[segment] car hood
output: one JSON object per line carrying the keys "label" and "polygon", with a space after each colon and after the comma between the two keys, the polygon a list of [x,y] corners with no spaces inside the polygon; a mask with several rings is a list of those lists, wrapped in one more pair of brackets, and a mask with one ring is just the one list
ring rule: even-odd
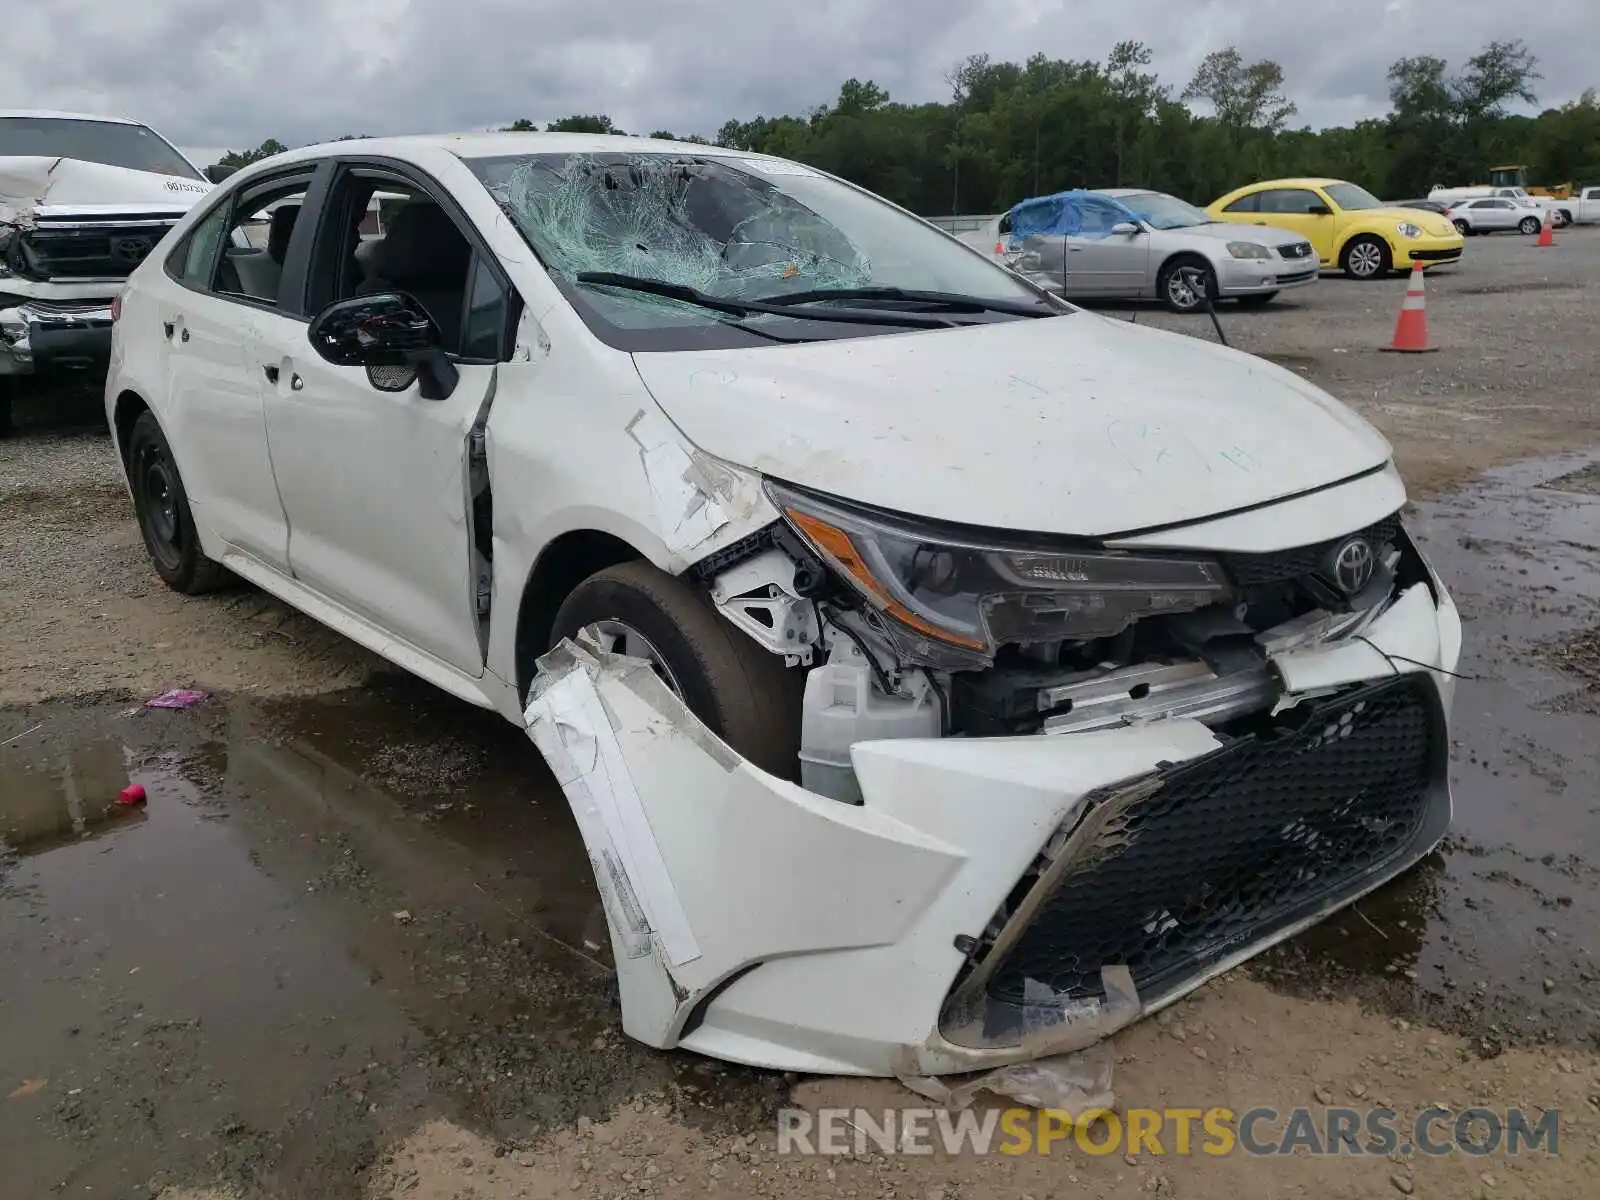
{"label": "car hood", "polygon": [[0,156],[0,222],[23,224],[34,215],[101,214],[182,214],[213,187],[202,181],[54,156]]}
{"label": "car hood", "polygon": [[1062,317],[784,346],[633,356],[650,393],[690,440],[711,455],[782,480],[901,513],[1006,530],[1101,536],[1197,520],[1312,490],[1382,466],[1392,455],[1383,436],[1340,403],[1286,369],[1215,344],[1080,312]]}
{"label": "car hood", "polygon": [[1241,225],[1229,222],[1153,231],[1153,237],[1178,240],[1196,239],[1202,242],[1248,242],[1274,249],[1291,244],[1305,243],[1309,240],[1299,233],[1270,226]]}

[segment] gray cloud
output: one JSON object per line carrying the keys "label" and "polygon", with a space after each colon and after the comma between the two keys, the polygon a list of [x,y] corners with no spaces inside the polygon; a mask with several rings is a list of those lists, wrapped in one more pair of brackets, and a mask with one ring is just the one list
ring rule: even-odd
{"label": "gray cloud", "polygon": [[1458,63],[1493,38],[1523,37],[1541,60],[1540,101],[1561,104],[1600,80],[1591,51],[1600,41],[1600,8],[1591,0],[1548,0],[1519,10],[1498,0],[1348,0],[1323,6],[1274,0],[1131,0],[1100,7],[1073,0],[823,0],[771,6],[732,0],[661,0],[629,6],[544,0],[281,0],[242,6],[233,0],[127,0],[111,23],[100,0],[55,0],[18,8],[5,18],[8,72],[0,82],[0,106],[54,108],[136,117],[184,145],[251,147],[271,135],[293,145],[350,132],[376,134],[485,128],[525,116],[542,121],[575,112],[607,112],[625,129],[712,133],[727,118],[800,111],[830,100],[848,76],[874,79],[900,101],[944,99],[944,72],[967,54],[1102,58],[1121,37],[1143,40],[1153,48],[1162,78],[1179,90],[1205,52],[1233,43],[1249,58],[1270,57],[1282,63],[1303,123],[1341,124],[1386,110],[1386,67],[1403,54],[1432,53]]}

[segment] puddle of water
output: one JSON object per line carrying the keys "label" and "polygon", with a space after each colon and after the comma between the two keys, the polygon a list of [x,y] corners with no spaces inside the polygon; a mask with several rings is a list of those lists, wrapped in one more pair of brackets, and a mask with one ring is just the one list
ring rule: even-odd
{"label": "puddle of water", "polygon": [[[0,1157],[22,1195],[88,1188],[122,1195],[155,1179],[225,1179],[299,1195],[355,1195],[360,1181],[349,1171],[425,1115],[444,1114],[512,1138],[584,1114],[598,1118],[631,1095],[662,1092],[700,1124],[741,1127],[766,1118],[783,1098],[783,1079],[656,1053],[623,1039],[588,862],[563,798],[525,735],[409,681],[294,705],[221,698],[184,712],[127,711],[126,703],[52,704],[0,714],[0,742],[39,724],[0,752],[0,1022],[0,1097],[31,1079],[46,1084],[0,1106]],[[115,792],[131,781],[145,785],[149,804],[133,811],[114,805]]]}
{"label": "puddle of water", "polygon": [[1456,814],[1446,847],[1420,868],[1262,963],[1262,974],[1329,992],[1353,983],[1395,1011],[1470,1034],[1486,1054],[1512,1042],[1600,1040],[1600,1017],[1592,1005],[1600,972],[1600,715],[1569,701],[1586,683],[1553,670],[1539,647],[1600,626],[1600,496],[1546,486],[1552,480],[1589,477],[1600,470],[1600,454],[1528,463],[1490,473],[1478,485],[1442,501],[1418,503],[1410,524],[1464,613],[1465,650],[1454,708],[1452,783]]}

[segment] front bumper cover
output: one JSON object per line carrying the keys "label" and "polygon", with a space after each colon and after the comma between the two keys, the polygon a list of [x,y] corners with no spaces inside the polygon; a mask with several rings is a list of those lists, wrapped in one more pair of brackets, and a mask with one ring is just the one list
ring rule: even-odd
{"label": "front bumper cover", "polygon": [[[1443,590],[1414,584],[1356,639],[1292,651],[1273,660],[1285,688],[1276,708],[1304,727],[1244,752],[1196,720],[1172,719],[1074,734],[861,742],[850,752],[865,802],[857,807],[824,799],[754,768],[711,734],[643,663],[562,644],[542,661],[525,715],[530,733],[556,774],[576,814],[603,898],[619,975],[625,1031],[643,1042],[781,1070],[890,1076],[965,1072],[1082,1048],[1322,918],[1412,866],[1444,836],[1451,810],[1444,763],[1461,621]],[[1237,806],[1247,835],[1218,843],[1208,871],[1149,869],[1175,853],[1178,821],[1216,823],[1224,807]],[[1341,835],[1365,840],[1353,855],[1319,856],[1318,845]],[[1299,856],[1274,868],[1260,849],[1276,835]],[[1372,746],[1406,747],[1388,772]],[[1111,886],[1123,866],[1151,882],[1143,899],[1132,875]],[[1248,912],[1273,887],[1283,902]],[[1358,761],[1340,759],[1342,740],[1361,750]]]}
{"label": "front bumper cover", "polygon": [[108,364],[112,338],[112,315],[109,301],[54,302],[29,299],[12,302],[0,301],[0,375],[29,375],[55,368],[98,368]]}

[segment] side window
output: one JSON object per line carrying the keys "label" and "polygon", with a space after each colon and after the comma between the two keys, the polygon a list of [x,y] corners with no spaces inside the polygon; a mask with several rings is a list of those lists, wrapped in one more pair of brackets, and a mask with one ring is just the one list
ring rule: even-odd
{"label": "side window", "polygon": [[1009,235],[1012,231],[1012,219],[1009,211],[1000,218],[998,229],[998,233],[1002,236]]}
{"label": "side window", "polygon": [[1262,211],[1260,205],[1262,193],[1253,193],[1235,201],[1227,206],[1224,211],[1242,213],[1250,213]]}
{"label": "side window", "polygon": [[472,282],[460,347],[461,357],[494,361],[500,359],[508,318],[508,300],[506,290],[481,256],[475,256],[471,276]]}
{"label": "side window", "polygon": [[1588,188],[1583,197],[1588,200],[1593,200],[1600,201],[1600,188]]}
{"label": "side window", "polygon": [[347,167],[333,187],[309,266],[309,308],[314,312],[334,301],[385,292],[404,292],[413,298],[438,325],[446,352],[469,357],[498,358],[510,300],[491,270],[473,271],[474,245],[452,214],[419,185],[381,168]]}
{"label": "side window", "polygon": [[168,274],[183,285],[200,290],[209,290],[217,258],[217,253],[225,232],[231,208],[227,203],[222,203],[200,221],[189,233],[181,244],[168,258],[166,265]]}
{"label": "side window", "polygon": [[1284,215],[1308,215],[1315,206],[1325,206],[1321,198],[1314,193],[1303,189],[1275,189],[1260,194],[1260,212]]}
{"label": "side window", "polygon": [[215,289],[219,295],[261,304],[277,305],[279,285],[291,238],[311,181],[310,172],[288,178],[277,178],[253,185],[238,194],[232,212],[228,240],[217,275]]}
{"label": "side window", "polygon": [[1121,208],[1101,198],[1093,196],[1084,196],[1078,200],[1082,236],[1097,240],[1108,238],[1114,225],[1127,219]]}

